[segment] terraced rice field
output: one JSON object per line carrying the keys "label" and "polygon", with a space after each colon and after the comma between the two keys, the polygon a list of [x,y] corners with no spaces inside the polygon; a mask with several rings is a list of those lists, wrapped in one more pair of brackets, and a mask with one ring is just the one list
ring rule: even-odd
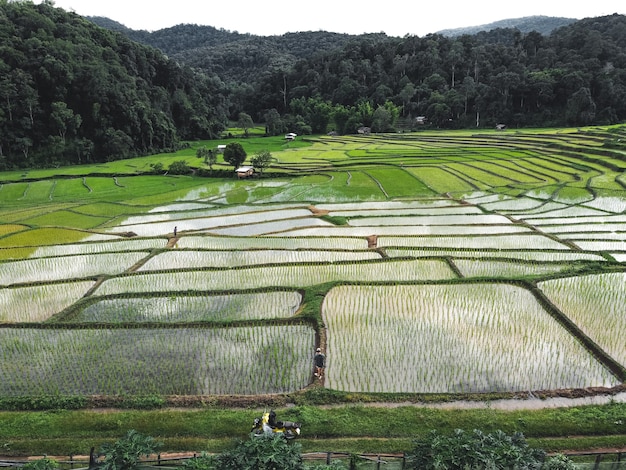
{"label": "terraced rice field", "polygon": [[[567,153],[543,144],[541,135],[520,132],[477,135],[458,133],[320,138],[307,147],[276,155],[285,176],[275,180],[230,181],[195,178],[124,177],[125,196],[102,196],[81,194],[85,186],[61,178],[54,186],[42,179],[40,191],[26,192],[31,183],[4,181],[0,196],[0,396],[36,395],[147,394],[170,395],[255,394],[294,392],[313,384],[311,359],[317,344],[328,353],[327,377],[322,386],[351,392],[480,393],[618,386],[626,381],[626,310],[626,178],[622,177],[626,151],[599,152],[597,142],[613,137],[612,130],[592,129],[585,131],[565,130],[542,137],[548,142],[557,137],[571,146]],[[257,374],[259,363],[273,374]]]}

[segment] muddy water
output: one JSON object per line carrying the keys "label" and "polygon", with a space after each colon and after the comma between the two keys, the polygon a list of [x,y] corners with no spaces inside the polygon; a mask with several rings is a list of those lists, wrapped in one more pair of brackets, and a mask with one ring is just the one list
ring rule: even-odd
{"label": "muddy water", "polygon": [[457,401],[441,403],[372,403],[371,406],[390,407],[415,406],[420,407],[442,409],[493,409],[509,411],[569,407],[589,405],[599,405],[611,403],[626,403],[626,392],[622,392],[612,395],[600,395],[577,398],[558,397],[554,397],[542,399],[538,398],[510,399],[506,399],[487,401]]}

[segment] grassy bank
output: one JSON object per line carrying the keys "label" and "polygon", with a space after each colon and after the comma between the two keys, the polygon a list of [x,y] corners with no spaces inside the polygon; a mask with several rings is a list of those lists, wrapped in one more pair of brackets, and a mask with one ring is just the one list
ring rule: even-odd
{"label": "grassy bank", "polygon": [[[303,436],[301,442],[305,451],[398,452],[409,450],[411,439],[423,435],[433,428],[446,433],[458,429],[470,430],[478,428],[488,433],[500,429],[508,433],[521,432],[535,445],[550,451],[626,447],[626,404],[616,404],[524,411],[506,411],[490,409],[470,410],[446,410],[407,406],[395,408],[360,406],[343,406],[324,409],[310,406],[299,406],[276,410],[280,419],[294,420],[302,422]],[[237,438],[246,438],[253,418],[260,414],[260,410],[167,410],[154,411],[86,411],[0,412],[0,445],[5,455],[86,455],[92,446],[98,447],[104,442],[117,440],[131,428],[164,442],[163,451],[199,451],[219,452],[229,447]]]}

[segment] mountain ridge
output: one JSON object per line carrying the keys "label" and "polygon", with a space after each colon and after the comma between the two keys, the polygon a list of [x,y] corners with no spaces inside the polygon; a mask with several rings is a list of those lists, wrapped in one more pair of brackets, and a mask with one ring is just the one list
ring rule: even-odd
{"label": "mountain ridge", "polygon": [[480,25],[471,26],[440,30],[435,34],[440,34],[444,36],[453,37],[460,36],[466,34],[476,34],[485,31],[487,32],[499,28],[512,28],[517,29],[524,34],[533,31],[539,32],[543,35],[548,35],[554,30],[560,27],[569,25],[580,20],[572,18],[547,16],[539,15],[533,15],[524,17],[504,19],[489,23]]}
{"label": "mountain ridge", "polygon": [[[250,33],[241,33],[207,25],[201,25],[190,23],[182,23],[152,31],[132,29],[117,21],[107,17],[97,16],[87,16],[86,18],[99,26],[115,31],[121,32],[134,39],[143,42],[150,37],[157,37],[167,32],[176,31],[177,29],[191,27],[200,31],[211,30],[223,36],[227,34],[239,38],[276,38],[290,35],[309,34],[330,34],[338,36],[353,38],[375,36],[395,37],[382,33],[368,33],[358,34],[338,33],[330,31],[293,31],[278,35],[258,35]],[[508,18],[485,24],[443,29],[430,34],[437,34],[450,37],[460,36],[466,34],[474,34],[500,28],[514,28],[523,33],[534,31],[547,35],[557,28],[571,24],[579,20],[574,18],[539,15],[533,15],[524,17]]]}

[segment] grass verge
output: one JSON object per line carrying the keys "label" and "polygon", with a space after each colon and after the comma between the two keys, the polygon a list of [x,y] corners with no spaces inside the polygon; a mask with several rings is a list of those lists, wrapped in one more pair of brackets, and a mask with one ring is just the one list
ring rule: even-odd
{"label": "grass verge", "polygon": [[[531,443],[548,451],[583,450],[603,448],[626,448],[626,404],[614,403],[601,406],[591,405],[578,407],[507,411],[488,409],[437,409],[409,406],[394,408],[382,406],[342,406],[329,408],[308,406],[298,406],[276,410],[280,419],[302,422],[303,436],[300,441],[305,451],[386,452],[410,451],[412,439],[419,437],[433,429],[448,434],[455,429],[493,431],[500,429],[507,433],[522,432]],[[166,409],[148,411],[126,410],[95,410],[40,412],[0,412],[0,445],[5,455],[88,455],[90,447],[117,439],[131,428],[164,442],[163,452],[220,452],[229,447],[235,439],[246,439],[253,419],[263,410],[246,409],[230,410],[217,409],[187,410]]]}

